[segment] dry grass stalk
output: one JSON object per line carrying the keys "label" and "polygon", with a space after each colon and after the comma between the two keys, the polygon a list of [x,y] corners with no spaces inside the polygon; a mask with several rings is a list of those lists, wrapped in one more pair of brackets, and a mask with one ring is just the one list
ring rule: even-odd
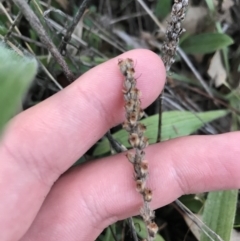
{"label": "dry grass stalk", "polygon": [[41,23],[39,19],[25,0],[13,0],[13,2],[17,5],[21,12],[25,17],[28,21],[31,26],[37,33],[41,41],[46,47],[52,55],[56,61],[61,67],[68,80],[71,82],[75,79],[74,75],[73,75],[64,59],[52,41],[46,33],[46,32]]}
{"label": "dry grass stalk", "polygon": [[148,146],[148,139],[143,135],[146,130],[146,126],[139,122],[143,115],[143,111],[140,105],[141,104],[140,97],[141,93],[136,87],[136,80],[134,76],[135,71],[134,68],[134,63],[132,59],[127,58],[127,59],[119,61],[119,67],[121,72],[125,77],[123,85],[123,90],[125,105],[126,119],[123,124],[123,128],[129,133],[128,141],[135,150],[135,153],[129,152],[126,155],[129,161],[133,164],[134,170],[134,175],[136,183],[136,188],[138,192],[142,195],[143,201],[143,206],[140,211],[142,217],[145,223],[147,230],[148,236],[146,240],[149,241],[153,241],[155,237],[158,230],[158,226],[153,220],[155,216],[154,211],[150,207],[149,203],[151,202],[152,198],[152,190],[146,187],[146,183],[148,176],[148,162],[145,158],[144,148]]}
{"label": "dry grass stalk", "polygon": [[[170,71],[169,70],[174,62],[180,36],[185,30],[181,27],[181,22],[184,20],[186,12],[188,5],[188,0],[174,0],[174,5],[173,3],[171,14],[170,21],[167,26],[166,33],[166,40],[163,44],[162,51],[162,59],[164,63],[166,71]],[[157,142],[161,142],[161,136],[162,116],[161,117],[162,109],[162,97],[163,93],[161,93],[158,98],[159,104],[159,118],[158,127]]]}
{"label": "dry grass stalk", "polygon": [[163,56],[162,56],[166,71],[168,71],[173,63],[174,63],[175,59],[176,52],[179,41],[180,35],[185,31],[181,26],[181,22],[184,20],[186,12],[188,5],[188,0],[175,0],[172,8],[171,15],[171,19],[169,23],[168,24],[166,32],[166,41],[164,42],[162,52],[163,52]]}

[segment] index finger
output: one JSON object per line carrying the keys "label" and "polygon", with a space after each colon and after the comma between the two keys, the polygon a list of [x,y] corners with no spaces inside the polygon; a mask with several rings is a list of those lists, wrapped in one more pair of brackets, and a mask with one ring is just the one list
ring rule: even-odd
{"label": "index finger", "polygon": [[136,75],[139,76],[138,81],[138,87],[142,93],[142,106],[145,107],[155,100],[164,84],[165,77],[165,73],[163,65],[159,57],[155,54],[147,50],[136,50],[130,51],[95,68],[85,74],[69,87],[36,106],[22,113],[13,120],[9,125],[0,147],[0,174],[2,181],[0,183],[0,190],[4,198],[1,202],[0,207],[0,213],[3,213],[0,218],[0,227],[13,227],[17,230],[10,229],[8,233],[0,234],[1,240],[16,240],[25,232],[34,218],[50,188],[54,181],[80,157],[94,143],[105,134],[109,128],[117,124],[123,120],[124,115],[122,95],[122,77],[117,65],[119,58],[131,58],[136,61]]}

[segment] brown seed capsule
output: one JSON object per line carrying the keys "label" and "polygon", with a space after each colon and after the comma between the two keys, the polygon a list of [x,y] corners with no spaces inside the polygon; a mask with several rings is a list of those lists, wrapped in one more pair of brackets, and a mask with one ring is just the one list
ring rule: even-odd
{"label": "brown seed capsule", "polygon": [[138,136],[142,136],[146,130],[146,126],[144,124],[140,123],[136,126],[136,132],[140,135]]}
{"label": "brown seed capsule", "polygon": [[126,120],[125,120],[122,125],[123,129],[124,129],[129,132],[130,130],[131,132],[131,124]]}
{"label": "brown seed capsule", "polygon": [[145,189],[145,182],[142,180],[140,179],[136,181],[136,190],[140,193],[142,193]]}
{"label": "brown seed capsule", "polygon": [[133,88],[130,92],[130,98],[136,100],[138,100],[141,94],[140,90],[136,89],[138,88]]}
{"label": "brown seed capsule", "polygon": [[148,161],[147,160],[143,160],[140,165],[140,170],[142,175],[145,176],[148,174]]}
{"label": "brown seed capsule", "polygon": [[139,145],[140,140],[137,133],[131,133],[129,136],[129,142],[133,148],[137,148]]}
{"label": "brown seed capsule", "polygon": [[127,79],[132,82],[135,80],[134,75],[135,71],[134,68],[130,68],[132,69],[128,69],[126,72],[126,79]]}
{"label": "brown seed capsule", "polygon": [[147,228],[151,237],[155,237],[155,235],[156,235],[158,231],[158,227],[156,223],[155,222],[151,222],[151,223],[147,225]]}
{"label": "brown seed capsule", "polygon": [[137,111],[133,111],[133,112],[129,114],[129,119],[128,120],[132,125],[136,125],[138,120],[138,112]]}
{"label": "brown seed capsule", "polygon": [[135,107],[135,101],[134,100],[130,100],[126,102],[125,103],[125,110],[129,113],[133,112]]}
{"label": "brown seed capsule", "polygon": [[134,69],[134,64],[132,59],[128,58],[124,60],[120,59],[119,59],[118,63],[120,70],[125,77],[127,75],[127,71],[130,69]]}
{"label": "brown seed capsule", "polygon": [[131,153],[132,152],[127,152],[126,156],[129,161],[129,162],[134,163],[135,161],[135,154]]}
{"label": "brown seed capsule", "polygon": [[125,61],[125,64],[128,69],[133,69],[134,67],[134,62],[131,58],[127,58]]}
{"label": "brown seed capsule", "polygon": [[152,198],[152,190],[148,188],[145,188],[143,193],[144,199],[144,201],[149,202],[151,202]]}
{"label": "brown seed capsule", "polygon": [[139,106],[137,110],[138,114],[138,120],[139,120],[144,116],[144,112]]}
{"label": "brown seed capsule", "polygon": [[138,148],[141,149],[143,149],[147,147],[149,143],[148,142],[148,138],[144,136],[140,138],[139,144]]}

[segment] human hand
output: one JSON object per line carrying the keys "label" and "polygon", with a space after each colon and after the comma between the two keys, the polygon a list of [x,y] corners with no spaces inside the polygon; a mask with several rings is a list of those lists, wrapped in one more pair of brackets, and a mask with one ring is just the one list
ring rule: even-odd
{"label": "human hand", "polygon": [[[138,214],[141,203],[141,198],[135,189],[135,183],[132,177],[132,166],[127,160],[124,154],[120,154],[75,167],[64,173],[67,169],[113,126],[120,123],[124,120],[123,99],[121,91],[123,78],[117,66],[117,59],[129,57],[137,61],[135,69],[139,73],[138,86],[142,93],[142,107],[146,107],[158,96],[164,85],[165,75],[164,67],[158,56],[147,50],[133,50],[98,66],[85,74],[67,88],[34,107],[27,110],[15,117],[9,124],[0,144],[0,191],[1,195],[0,210],[0,240],[5,241],[44,241],[68,241],[94,240],[105,227],[112,223],[130,216]],[[219,189],[240,188],[240,164],[239,159],[240,153],[239,144],[240,132],[214,136],[195,136],[180,138],[150,146],[146,150],[150,170],[149,185],[153,191],[153,199],[151,204],[154,209],[167,204],[184,194],[202,192]]]}

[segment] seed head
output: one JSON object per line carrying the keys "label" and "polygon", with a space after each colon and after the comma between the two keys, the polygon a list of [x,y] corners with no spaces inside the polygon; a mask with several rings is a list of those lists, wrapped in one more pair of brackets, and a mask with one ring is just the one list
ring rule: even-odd
{"label": "seed head", "polygon": [[152,198],[152,190],[148,188],[145,188],[143,193],[144,199],[146,202],[151,202]]}
{"label": "seed head", "polygon": [[[141,94],[140,90],[137,89],[136,84],[136,80],[133,73],[135,73],[133,60],[128,58],[124,60],[119,60],[118,64],[121,72],[125,76],[125,80],[123,84],[123,93],[125,104],[124,104],[126,120],[124,121],[123,126],[124,129],[129,132],[128,140],[131,146],[135,149],[135,153],[129,152],[126,155],[127,159],[133,164],[134,170],[134,178],[136,182],[136,189],[142,196],[144,203],[143,207],[140,211],[148,231],[148,236],[149,238],[145,241],[152,241],[157,229],[152,221],[154,218],[154,212],[150,208],[149,202],[152,200],[152,191],[148,188],[146,188],[146,182],[148,175],[148,162],[145,158],[145,153],[143,149],[148,146],[148,138],[144,136],[146,130],[146,126],[138,121],[144,116],[144,112],[141,108],[141,102],[140,98]],[[165,46],[166,49],[172,50],[169,46]],[[170,37],[174,38],[178,37],[172,37],[173,35],[169,33]],[[176,9],[177,12],[181,10]]]}

